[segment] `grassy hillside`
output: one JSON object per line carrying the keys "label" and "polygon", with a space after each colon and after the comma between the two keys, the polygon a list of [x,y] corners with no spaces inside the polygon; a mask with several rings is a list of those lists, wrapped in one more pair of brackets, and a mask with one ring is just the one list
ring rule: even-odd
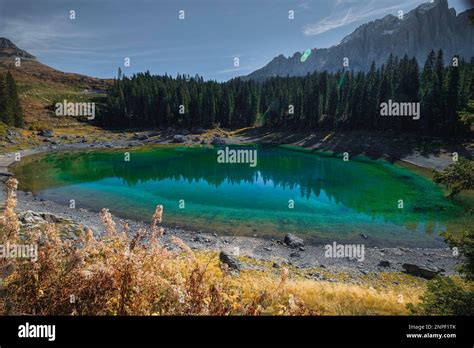
{"label": "grassy hillside", "polygon": [[25,60],[21,62],[21,67],[15,67],[13,59],[9,58],[0,58],[0,73],[11,71],[17,83],[24,116],[26,129],[38,129],[71,126],[78,122],[74,118],[64,117],[59,118],[54,115],[54,104],[65,99],[72,102],[93,101],[104,96],[104,92],[112,82],[112,80],[104,80],[76,74],[66,73],[53,69],[34,60]]}
{"label": "grassy hillside", "polygon": [[[15,67],[13,57],[0,57],[0,74],[10,71],[17,83],[25,124],[23,129],[16,129],[0,124],[0,152],[9,152],[40,145],[45,140],[37,135],[37,131],[49,129],[54,131],[55,139],[61,139],[62,142],[67,142],[66,136],[89,136],[93,138],[100,138],[105,133],[101,129],[74,117],[57,117],[54,112],[54,104],[66,100],[70,102],[93,102],[100,103],[105,96],[105,91],[113,81],[94,78],[76,74],[61,72],[42,64],[35,60],[23,60],[20,67]],[[14,133],[13,141],[8,140],[8,130]]]}

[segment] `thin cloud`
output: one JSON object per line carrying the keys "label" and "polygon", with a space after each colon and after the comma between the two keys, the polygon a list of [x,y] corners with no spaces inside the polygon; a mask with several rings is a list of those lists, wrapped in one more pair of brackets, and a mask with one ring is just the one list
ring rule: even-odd
{"label": "thin cloud", "polygon": [[304,1],[300,2],[297,6],[297,8],[305,10],[309,10],[311,7],[309,1]]}
{"label": "thin cloud", "polygon": [[61,20],[62,18],[58,16],[52,16],[48,22],[35,22],[31,17],[17,18],[10,18],[2,19],[1,29],[2,35],[8,36],[10,38],[20,45],[29,47],[40,46],[47,46],[56,41],[57,40],[66,38],[72,40],[85,36],[85,32],[75,32],[67,29],[64,21]]}
{"label": "thin cloud", "polygon": [[240,72],[253,70],[255,68],[251,67],[236,67],[234,68],[217,71],[216,70],[215,74],[226,74],[235,72],[239,71]]}
{"label": "thin cloud", "polygon": [[[404,7],[410,7],[424,2],[419,0],[408,0],[399,2],[391,6],[377,7],[380,6],[380,1],[371,1],[362,6],[358,3],[348,8],[343,15],[331,15],[322,19],[319,23],[305,25],[302,30],[304,35],[309,36],[319,35],[319,34],[357,22],[382,16],[389,14]],[[341,5],[354,4],[354,2],[350,0],[338,0],[336,5]],[[341,11],[336,8],[337,12]]]}

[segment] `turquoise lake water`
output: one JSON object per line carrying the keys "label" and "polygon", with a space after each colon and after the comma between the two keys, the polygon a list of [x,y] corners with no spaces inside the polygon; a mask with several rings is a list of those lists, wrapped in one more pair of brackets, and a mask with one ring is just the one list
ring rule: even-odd
{"label": "turquoise lake water", "polygon": [[[288,232],[299,234],[310,242],[359,241],[369,245],[443,246],[439,231],[462,228],[465,210],[446,199],[441,189],[427,179],[408,170],[383,161],[356,158],[346,162],[339,156],[287,147],[271,147],[241,146],[233,148],[257,150],[257,165],[217,163],[218,147],[200,146],[191,147],[169,146],[156,147],[130,150],[130,161],[124,161],[124,150],[75,152],[51,154],[26,158],[13,169],[22,189],[31,191],[37,196],[69,206],[69,201],[74,198],[77,208],[82,207],[97,211],[105,207],[118,216],[149,221],[157,204],[164,204],[164,223],[172,226],[177,225],[195,230],[204,230],[226,235],[255,235],[281,239]],[[399,200],[403,200],[403,209],[399,209]],[[361,238],[360,233],[369,236],[367,240]]]}

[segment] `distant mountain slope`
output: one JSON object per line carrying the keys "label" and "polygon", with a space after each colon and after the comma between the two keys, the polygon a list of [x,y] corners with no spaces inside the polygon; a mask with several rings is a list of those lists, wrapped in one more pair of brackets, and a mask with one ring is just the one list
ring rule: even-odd
{"label": "distant mountain slope", "polygon": [[406,54],[410,57],[415,57],[421,66],[431,50],[443,49],[446,57],[451,57],[457,54],[468,59],[474,56],[474,26],[470,24],[469,17],[474,15],[474,8],[457,15],[455,9],[449,9],[447,0],[436,0],[432,3],[425,3],[404,15],[403,21],[393,15],[388,15],[383,18],[362,25],[351,34],[347,36],[337,45],[322,49],[313,49],[312,53],[304,63],[300,62],[301,53],[297,52],[291,57],[278,56],[264,67],[250,74],[245,78],[262,79],[274,76],[302,76],[315,71],[334,71],[341,69],[344,57],[349,58],[349,69],[367,71],[373,61],[379,66],[385,63],[391,53],[400,57]]}
{"label": "distant mountain slope", "polygon": [[36,59],[34,56],[25,51],[20,49],[14,44],[9,40],[5,38],[0,38],[0,59],[13,58],[19,57],[23,59]]}
{"label": "distant mountain slope", "polygon": [[[100,79],[72,73],[67,73],[59,71],[41,63],[31,54],[19,48],[7,38],[0,38],[0,73],[10,71],[13,75],[19,86],[19,92],[25,120],[27,124],[31,124],[36,126],[40,123],[48,124],[66,122],[67,120],[62,118],[52,117],[51,105],[56,101],[61,100],[65,98],[72,101],[82,100],[90,98],[94,95],[93,91],[101,91],[105,90],[112,84],[112,80],[108,79]],[[21,59],[21,66],[17,67],[15,64],[16,57]]]}
{"label": "distant mountain slope", "polygon": [[[29,53],[19,48],[12,42],[8,39],[4,38],[0,38],[0,68],[11,70],[14,75],[19,81],[48,83],[59,84],[65,84],[69,87],[73,87],[81,89],[105,89],[110,85],[111,80],[100,79],[72,73],[65,73],[54,69],[37,61],[35,57]],[[15,67],[15,59],[19,57],[21,60],[21,67]]]}

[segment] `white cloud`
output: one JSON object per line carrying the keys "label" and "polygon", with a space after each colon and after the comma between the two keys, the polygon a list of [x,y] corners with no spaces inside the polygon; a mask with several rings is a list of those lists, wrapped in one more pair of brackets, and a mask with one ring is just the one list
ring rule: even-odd
{"label": "white cloud", "polygon": [[80,31],[76,32],[68,29],[61,17],[57,16],[52,16],[48,22],[40,22],[34,21],[34,17],[12,18],[8,18],[2,19],[1,28],[2,34],[14,41],[16,44],[26,47],[41,47],[50,45],[51,43],[63,38],[74,39],[85,36],[85,33]]}
{"label": "white cloud", "polygon": [[301,1],[297,6],[297,8],[304,10],[309,10],[310,8],[311,7],[309,2],[305,0]]}
{"label": "white cloud", "polygon": [[[334,12],[338,13],[326,17],[314,24],[308,24],[303,27],[303,33],[308,36],[312,36],[320,34],[336,28],[343,27],[350,24],[365,20],[372,20],[390,14],[402,8],[410,7],[410,8],[425,1],[422,0],[411,0],[391,1],[391,5],[387,5],[387,2],[377,1],[372,0],[367,2],[356,2],[353,0],[336,0]],[[340,9],[343,5],[346,9]]]}
{"label": "white cloud", "polygon": [[214,72],[216,74],[227,74],[235,72],[240,72],[253,70],[256,68],[252,67],[236,67],[228,69],[227,69]]}

